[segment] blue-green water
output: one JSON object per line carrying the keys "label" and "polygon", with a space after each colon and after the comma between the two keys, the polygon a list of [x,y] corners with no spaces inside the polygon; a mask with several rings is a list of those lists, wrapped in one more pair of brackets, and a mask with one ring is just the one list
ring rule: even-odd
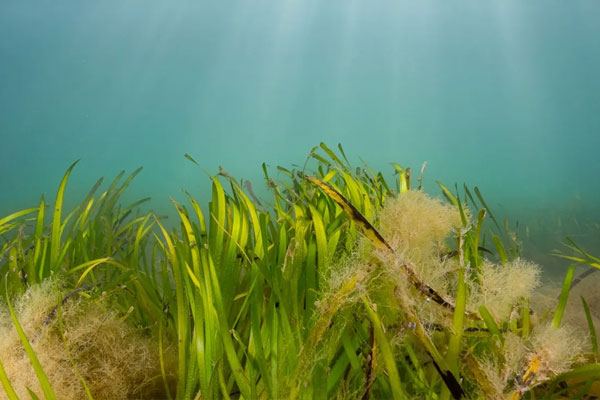
{"label": "blue-green water", "polygon": [[81,157],[67,192],[74,205],[99,176],[113,177],[120,169],[145,168],[132,187],[130,198],[153,196],[152,207],[162,213],[169,210],[168,196],[178,197],[183,187],[202,197],[210,187],[204,174],[182,156],[190,152],[205,170],[214,173],[220,165],[234,175],[252,180],[259,192],[262,185],[260,164],[303,164],[309,149],[323,140],[333,146],[341,141],[353,161],[361,157],[375,167],[391,170],[387,162],[396,161],[417,170],[427,160],[426,189],[437,194],[434,180],[479,186],[497,212],[531,225],[530,253],[544,262],[543,252],[565,234],[577,235],[586,243],[600,248],[600,48],[599,2],[591,1],[467,1],[463,2],[369,1],[100,1],[19,2],[7,0],[0,3],[0,215],[35,204],[43,191],[51,198],[67,165]]}

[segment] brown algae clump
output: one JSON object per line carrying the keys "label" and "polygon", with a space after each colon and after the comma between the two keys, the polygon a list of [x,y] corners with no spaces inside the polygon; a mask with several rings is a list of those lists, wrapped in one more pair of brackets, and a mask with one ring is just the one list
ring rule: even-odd
{"label": "brown algae clump", "polygon": [[394,282],[396,301],[416,308],[418,315],[424,323],[449,323],[448,314],[439,305],[420,297],[413,289],[414,284],[410,282],[404,270],[408,268],[414,272],[419,279],[427,284],[443,297],[451,299],[454,285],[453,272],[459,268],[458,259],[443,256],[447,249],[446,241],[462,224],[459,210],[454,206],[445,204],[440,200],[429,196],[423,192],[411,190],[400,194],[396,197],[388,199],[378,216],[378,230],[394,250],[394,254],[383,250],[376,253],[376,257],[380,259],[386,271],[387,279]]}
{"label": "brown algae clump", "polygon": [[544,381],[550,377],[568,371],[573,364],[577,361],[577,357],[584,353],[587,348],[587,337],[568,325],[563,325],[557,328],[550,323],[539,326],[535,329],[532,336],[530,347],[531,351],[530,358],[537,357],[540,359],[540,366],[535,378],[540,381]]}
{"label": "brown algae clump", "polygon": [[[486,376],[496,391],[498,399],[506,399],[505,395],[510,388],[516,386],[518,391],[526,390],[529,385],[536,385],[567,371],[582,360],[582,356],[587,350],[586,337],[577,330],[568,325],[563,325],[557,328],[550,323],[545,323],[535,328],[530,337],[526,338],[520,337],[510,332],[504,335],[503,354],[503,362],[488,360],[483,363]],[[526,369],[531,366],[535,366],[534,370],[530,372],[531,383],[525,384],[519,380],[524,376]]]}
{"label": "brown algae clump", "polygon": [[388,200],[379,215],[379,231],[397,252],[401,253],[415,263],[428,262],[432,256],[439,257],[439,249],[443,247],[444,241],[454,229],[462,226],[460,214],[457,208],[443,203],[441,200],[432,198],[421,191],[408,191],[395,198]]}
{"label": "brown algae clump", "polygon": [[477,310],[479,306],[485,305],[493,316],[502,320],[509,318],[511,313],[518,304],[521,299],[529,297],[534,290],[539,287],[541,270],[537,264],[518,258],[503,265],[495,265],[486,260],[481,267],[480,280],[479,284],[475,286],[471,296],[470,302],[474,310]]}
{"label": "brown algae clump", "polygon": [[[82,376],[95,399],[160,398],[165,397],[165,386],[161,375],[157,342],[142,333],[105,306],[103,297],[96,301],[84,301],[71,298],[62,305],[63,331],[68,349],[61,338],[57,313],[52,312],[58,302],[59,289],[53,281],[46,282],[32,287],[20,298],[14,301],[15,313],[45,372],[58,399],[79,399],[86,398],[84,386],[78,373]],[[0,357],[7,375],[19,398],[29,398],[28,388],[41,397],[42,392],[36,375],[6,308],[2,306],[0,310]],[[170,365],[173,361],[169,358],[166,362]],[[4,394],[0,392],[0,398],[4,398]]]}

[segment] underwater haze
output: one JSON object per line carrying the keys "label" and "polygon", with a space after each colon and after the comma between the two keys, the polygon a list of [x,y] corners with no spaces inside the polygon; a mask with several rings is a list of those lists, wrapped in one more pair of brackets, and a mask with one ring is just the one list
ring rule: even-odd
{"label": "underwater haze", "polygon": [[[74,160],[81,159],[71,176],[67,190],[67,204],[77,204],[100,175],[110,179],[120,171],[145,167],[127,194],[131,198],[152,197],[152,209],[172,215],[169,195],[179,199],[183,188],[207,198],[211,186],[204,171],[214,175],[220,167],[236,177],[250,180],[259,194],[266,190],[260,165],[303,165],[311,148],[323,141],[333,148],[340,142],[355,165],[365,162],[392,175],[394,161],[417,172],[426,161],[425,190],[438,196],[437,179],[452,189],[455,183],[478,186],[496,214],[519,222],[525,253],[545,265],[553,261],[545,256],[568,234],[578,238],[582,246],[597,249],[600,244],[600,48],[599,2],[591,1],[316,1],[57,1],[20,2],[7,0],[0,3],[0,216],[38,204],[42,192],[51,202],[63,173]],[[187,152],[199,162],[201,169],[184,158]]]}

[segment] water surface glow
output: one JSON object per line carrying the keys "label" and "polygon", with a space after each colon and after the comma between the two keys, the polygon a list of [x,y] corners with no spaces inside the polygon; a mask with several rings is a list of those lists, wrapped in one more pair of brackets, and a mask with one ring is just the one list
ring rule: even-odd
{"label": "water surface glow", "polygon": [[437,194],[434,180],[478,185],[494,207],[531,224],[547,235],[581,234],[597,246],[600,196],[600,82],[599,5],[592,1],[498,1],[461,3],[392,1],[242,1],[208,2],[113,1],[5,2],[0,7],[0,132],[2,140],[0,163],[0,211],[2,215],[35,204],[43,191],[51,198],[66,167],[75,159],[83,159],[73,174],[69,189],[71,205],[78,201],[99,176],[113,177],[119,170],[145,166],[129,197],[153,196],[153,208],[168,213],[168,196],[180,197],[181,187],[202,195],[210,188],[204,174],[182,156],[190,152],[206,171],[214,173],[221,164],[229,173],[252,180],[259,192],[263,185],[260,164],[302,164],[310,148],[323,140],[333,146],[341,141],[356,165],[360,156],[376,168],[388,168],[391,160],[416,169],[427,160],[426,189]]}

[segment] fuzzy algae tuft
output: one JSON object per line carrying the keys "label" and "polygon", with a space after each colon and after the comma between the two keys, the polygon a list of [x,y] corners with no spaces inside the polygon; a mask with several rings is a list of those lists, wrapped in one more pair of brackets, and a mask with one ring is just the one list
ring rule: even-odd
{"label": "fuzzy algae tuft", "polygon": [[440,254],[446,249],[446,239],[456,230],[462,226],[461,217],[458,209],[437,199],[431,197],[419,190],[410,190],[388,200],[378,215],[378,228],[380,232],[388,241],[396,251],[416,264],[430,263],[433,259],[436,263],[440,258]]}
{"label": "fuzzy algae tuft", "polygon": [[[86,399],[85,383],[94,399],[157,398],[164,397],[164,388],[161,376],[156,341],[141,332],[108,307],[108,300],[102,296],[91,302],[80,299],[69,300],[62,305],[60,315],[54,311],[61,288],[51,279],[40,284],[32,286],[17,300],[14,306],[16,315],[42,365],[57,399]],[[7,309],[0,311],[0,352],[5,371],[19,397],[28,398],[30,389],[35,393],[41,393],[40,385],[15,329],[9,321]]]}
{"label": "fuzzy algae tuft", "polygon": [[527,298],[539,287],[541,271],[540,267],[534,263],[518,258],[517,258],[504,265],[497,265],[486,261],[482,264],[481,269],[479,283],[474,285],[471,297],[471,307],[478,310],[481,305],[485,305],[492,315],[502,320],[511,318],[511,313],[516,312],[522,299]]}
{"label": "fuzzy algae tuft", "polygon": [[[9,399],[45,396],[49,398],[232,398],[249,399],[396,398],[478,398],[505,399],[563,397],[582,399],[597,393],[600,374],[593,310],[586,306],[583,320],[573,318],[577,311],[569,296],[574,269],[570,269],[561,290],[545,297],[532,295],[540,285],[540,267],[520,258],[518,237],[500,226],[477,188],[453,192],[440,184],[447,203],[423,193],[421,186],[412,189],[410,171],[394,163],[396,186],[368,167],[352,168],[341,145],[336,152],[323,144],[312,149],[302,171],[279,167],[280,179],[276,182],[263,164],[265,178],[273,199],[259,202],[251,191],[222,170],[211,178],[212,198],[206,209],[189,193],[187,205],[173,201],[178,220],[173,228],[166,227],[163,217],[139,210],[147,198],[123,207],[118,200],[139,170],[123,181],[123,172],[97,197],[100,180],[80,205],[65,216],[57,205],[48,225],[44,198],[39,206],[0,218],[0,274],[4,277],[6,304],[0,304],[0,384]],[[62,205],[71,167],[61,182],[55,204]],[[595,263],[593,256],[583,252],[590,267]]]}

